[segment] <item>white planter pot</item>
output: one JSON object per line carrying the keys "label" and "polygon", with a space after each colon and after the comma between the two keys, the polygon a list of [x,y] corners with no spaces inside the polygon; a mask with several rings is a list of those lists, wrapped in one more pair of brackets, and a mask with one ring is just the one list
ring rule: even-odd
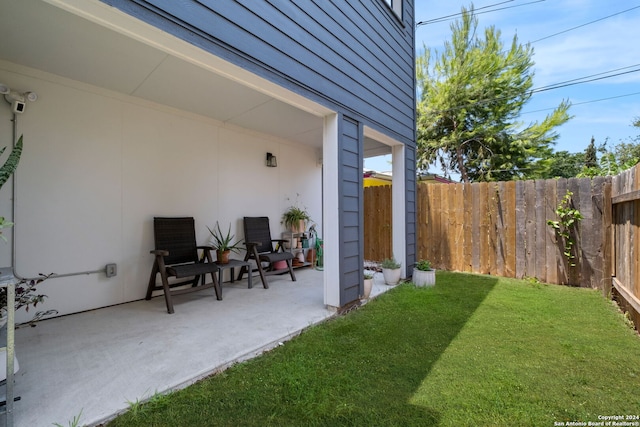
{"label": "white planter pot", "polygon": [[397,285],[400,280],[401,274],[401,268],[395,269],[387,269],[383,268],[383,274],[384,280],[387,285],[393,286]]}
{"label": "white planter pot", "polygon": [[373,284],[373,279],[364,279],[364,290],[362,298],[365,299],[369,299]]}
{"label": "white planter pot", "polygon": [[414,284],[418,287],[426,287],[435,285],[435,270],[423,271],[414,268],[413,272],[413,276],[412,280]]}

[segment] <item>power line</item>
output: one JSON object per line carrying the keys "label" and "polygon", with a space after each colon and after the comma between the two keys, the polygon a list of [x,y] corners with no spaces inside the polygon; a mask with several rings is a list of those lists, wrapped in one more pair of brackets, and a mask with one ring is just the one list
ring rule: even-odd
{"label": "power line", "polygon": [[575,81],[568,83],[561,83],[554,85],[552,85],[545,87],[538,88],[531,90],[531,93],[536,93],[570,86],[601,80],[610,78],[626,74],[634,73],[640,71],[640,67],[636,69],[632,70],[618,73],[585,80],[583,79],[574,79],[577,80],[582,80],[580,81]]}
{"label": "power line", "polygon": [[[611,97],[603,98],[571,104],[573,106],[593,103],[605,101],[620,98],[632,96],[636,95],[640,95],[640,92],[635,92],[633,93],[625,94]],[[551,108],[547,108],[529,111],[523,112],[519,115],[535,113],[544,111],[555,110],[556,106]]]}
{"label": "power line", "polygon": [[[611,72],[630,68],[638,65],[638,64],[630,66],[624,67],[592,75],[574,79],[564,82],[560,82],[555,84],[532,89],[526,94],[531,95],[537,93],[557,89],[604,79],[615,77],[621,75],[628,74],[640,71],[640,68],[615,74],[612,74],[596,78],[589,78],[594,76],[611,73]],[[473,104],[467,104],[461,105],[444,110],[441,110],[440,113],[458,110],[469,106],[497,101],[510,98],[510,96],[506,95],[489,99],[483,99],[475,101]]]}
{"label": "power line", "polygon": [[[463,14],[459,12],[454,14],[448,15],[442,17],[436,18],[429,20],[424,20],[416,23],[415,25],[416,27],[429,24],[430,23],[438,22],[442,20],[446,20],[449,18],[457,17]],[[482,7],[474,10],[480,10],[508,3],[515,1],[516,0],[508,0],[502,2]]]}
{"label": "power line", "polygon": [[[492,12],[508,9],[519,7],[523,6],[542,2],[547,0],[538,0],[516,5],[504,7],[476,13],[477,10],[485,9],[514,1],[515,0],[509,0],[503,2],[475,9],[474,10],[474,15],[479,15]],[[420,26],[425,25],[436,23],[443,22],[454,19],[456,17],[462,15],[462,12],[442,17],[429,20],[421,21],[415,24],[416,28]]]}
{"label": "power line", "polygon": [[546,86],[543,86],[537,89],[541,89],[549,87],[553,87],[561,84],[573,82],[605,74],[609,74],[618,71],[640,66],[640,62],[636,64],[611,70],[594,74],[565,81],[566,82],[561,82]]}
{"label": "power line", "polygon": [[571,31],[591,24],[622,14],[630,11],[636,9],[640,8],[640,5],[634,7],[602,18],[574,27],[562,31],[530,42],[532,44],[552,37]]}

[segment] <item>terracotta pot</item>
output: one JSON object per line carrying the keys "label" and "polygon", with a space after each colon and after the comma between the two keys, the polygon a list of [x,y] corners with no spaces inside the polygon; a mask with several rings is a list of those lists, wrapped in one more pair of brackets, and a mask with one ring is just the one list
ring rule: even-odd
{"label": "terracotta pot", "polygon": [[216,251],[217,257],[217,263],[221,264],[225,264],[229,263],[229,256],[231,251],[229,250],[225,250],[227,251]]}
{"label": "terracotta pot", "polygon": [[315,265],[316,256],[316,252],[315,248],[312,248],[308,250],[306,260],[313,265]]}
{"label": "terracotta pot", "polygon": [[305,220],[300,220],[296,226],[296,224],[292,224],[290,228],[291,228],[291,232],[296,233],[303,233],[305,230]]}
{"label": "terracotta pot", "polygon": [[282,260],[281,261],[277,261],[272,264],[272,268],[275,270],[280,270],[287,269],[288,267],[286,261]]}

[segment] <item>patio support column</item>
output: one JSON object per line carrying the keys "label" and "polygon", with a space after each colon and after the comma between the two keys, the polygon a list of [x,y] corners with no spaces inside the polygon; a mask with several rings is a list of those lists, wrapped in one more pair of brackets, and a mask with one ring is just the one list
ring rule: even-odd
{"label": "patio support column", "polygon": [[332,114],[324,116],[323,140],[323,207],[322,236],[324,245],[323,249],[324,281],[324,305],[331,307],[340,307],[340,257],[339,208],[339,118],[339,114]]}
{"label": "patio support column", "polygon": [[405,178],[406,169],[405,168],[405,160],[404,145],[401,144],[392,146],[392,247],[393,255],[397,261],[401,263],[402,267],[402,277],[405,278],[407,274],[406,255],[406,221]]}

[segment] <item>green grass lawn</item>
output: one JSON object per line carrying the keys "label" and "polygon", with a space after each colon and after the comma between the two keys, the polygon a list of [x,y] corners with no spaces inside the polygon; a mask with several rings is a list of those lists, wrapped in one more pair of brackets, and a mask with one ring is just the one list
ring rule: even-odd
{"label": "green grass lawn", "polygon": [[113,421],[109,426],[425,426],[552,426],[556,423],[599,421],[598,416],[640,416],[640,338],[613,305],[596,291],[484,276],[439,272],[435,288],[418,288],[406,283],[374,299],[358,310],[311,328],[298,337],[268,353],[171,395],[153,397],[147,405],[131,405],[131,411]]}

